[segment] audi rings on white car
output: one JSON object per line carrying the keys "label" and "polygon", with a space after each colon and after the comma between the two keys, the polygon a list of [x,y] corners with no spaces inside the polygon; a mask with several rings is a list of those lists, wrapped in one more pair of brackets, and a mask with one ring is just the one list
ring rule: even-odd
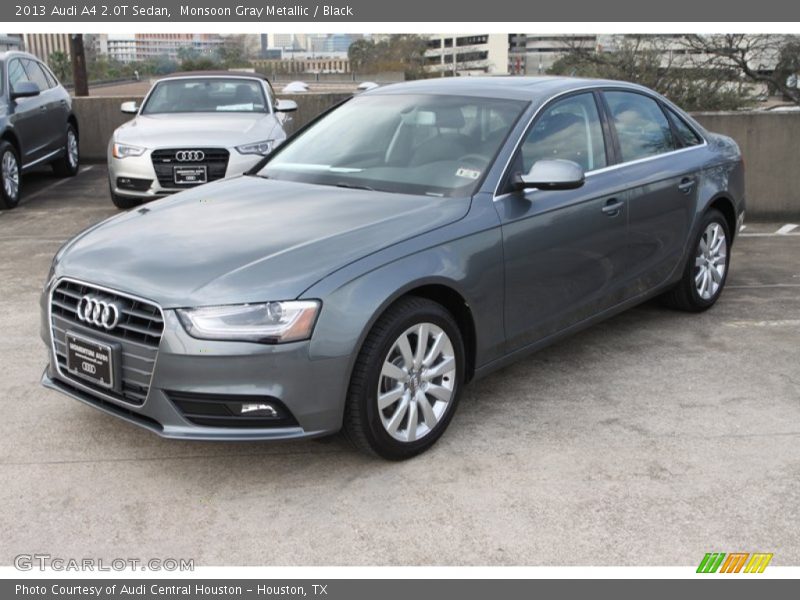
{"label": "audi rings on white car", "polygon": [[133,102],[122,103],[121,112],[135,114],[134,118],[117,129],[108,144],[109,185],[112,200],[118,208],[131,208],[143,202],[209,182],[246,173],[286,139],[284,113],[297,110],[296,102],[288,100],[276,100],[271,85],[265,77],[258,73],[223,72],[198,72],[174,75],[156,82],[140,106]]}

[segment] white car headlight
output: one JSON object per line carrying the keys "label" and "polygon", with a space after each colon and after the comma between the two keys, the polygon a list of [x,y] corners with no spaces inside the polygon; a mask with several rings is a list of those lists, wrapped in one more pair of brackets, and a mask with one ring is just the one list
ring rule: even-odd
{"label": "white car headlight", "polygon": [[242,154],[253,154],[265,156],[271,152],[274,146],[274,140],[266,140],[236,147],[237,151]]}
{"label": "white car headlight", "polygon": [[267,343],[280,343],[304,340],[310,338],[321,304],[315,300],[272,302],[260,304],[251,304],[204,307],[192,309],[178,309],[177,313],[184,327],[192,337],[203,339],[249,341]]}
{"label": "white car headlight", "polygon": [[140,156],[144,153],[146,149],[141,147],[126,144],[114,143],[113,146],[112,153],[114,157],[120,159],[128,157],[133,157]]}

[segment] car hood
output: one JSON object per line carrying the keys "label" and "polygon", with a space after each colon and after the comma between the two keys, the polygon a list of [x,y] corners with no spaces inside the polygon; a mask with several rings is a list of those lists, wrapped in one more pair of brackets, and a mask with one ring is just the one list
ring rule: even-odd
{"label": "car hood", "polygon": [[469,198],[436,198],[279,181],[250,176],[244,176],[201,186],[113,217],[83,232],[66,245],[58,259],[56,275],[71,277],[148,298],[168,308],[292,299],[335,270],[383,248],[463,218],[469,208]]}
{"label": "car hood", "polygon": [[275,139],[283,139],[285,135],[280,124],[274,115],[257,113],[183,113],[173,114],[140,115],[116,129],[114,141],[150,148],[179,147],[195,145],[231,147],[247,143]]}

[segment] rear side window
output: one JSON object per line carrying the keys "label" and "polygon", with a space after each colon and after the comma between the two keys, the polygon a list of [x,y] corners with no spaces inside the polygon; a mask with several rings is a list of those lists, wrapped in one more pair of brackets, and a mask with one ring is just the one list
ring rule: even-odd
{"label": "rear side window", "polygon": [[24,60],[23,63],[30,81],[35,82],[41,91],[47,90],[51,87],[42,69],[36,61],[28,60]]}
{"label": "rear side window", "polygon": [[51,88],[58,87],[59,83],[55,76],[48,67],[40,63],[39,64],[46,77]]}
{"label": "rear side window", "polygon": [[522,145],[522,167],[524,172],[528,172],[536,161],[546,159],[564,159],[576,162],[587,172],[607,166],[604,138],[598,110],[592,93],[585,93],[566,98],[553,104],[544,111],[526,137]]}
{"label": "rear side window", "polygon": [[701,144],[702,140],[698,134],[676,113],[670,109],[666,108],[667,113],[673,125],[675,133],[678,139],[679,144],[683,147],[689,147]]}
{"label": "rear side window", "polygon": [[638,93],[609,91],[604,93],[609,107],[619,143],[623,161],[626,162],[653,156],[674,150],[677,146],[668,120],[657,102],[651,98]]}

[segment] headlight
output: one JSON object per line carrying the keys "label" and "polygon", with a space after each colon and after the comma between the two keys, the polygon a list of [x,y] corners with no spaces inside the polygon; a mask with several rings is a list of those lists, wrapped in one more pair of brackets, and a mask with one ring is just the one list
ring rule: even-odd
{"label": "headlight", "polygon": [[140,156],[144,153],[146,149],[141,147],[126,144],[114,143],[113,146],[112,153],[114,157],[120,159],[128,157],[133,157]]}
{"label": "headlight", "polygon": [[177,314],[190,336],[201,339],[234,340],[268,343],[281,343],[308,339],[311,335],[321,305],[320,301],[310,300],[298,301],[274,302],[255,304],[204,307],[193,309],[178,309]]}
{"label": "headlight", "polygon": [[257,142],[236,147],[237,151],[242,154],[255,154],[265,156],[272,151],[274,144],[274,140],[264,140],[266,141]]}

